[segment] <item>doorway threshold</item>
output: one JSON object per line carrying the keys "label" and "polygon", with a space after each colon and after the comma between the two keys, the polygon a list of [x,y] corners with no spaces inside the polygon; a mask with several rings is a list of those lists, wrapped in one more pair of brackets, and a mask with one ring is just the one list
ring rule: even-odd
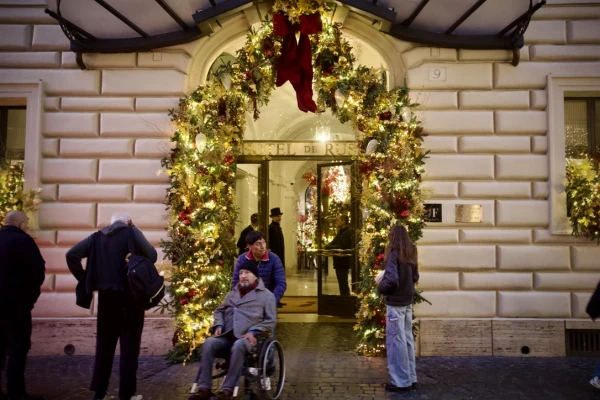
{"label": "doorway threshold", "polygon": [[277,321],[279,323],[355,323],[357,319],[351,318],[342,318],[338,317],[328,316],[319,315],[315,313],[296,313],[292,314],[278,314]]}

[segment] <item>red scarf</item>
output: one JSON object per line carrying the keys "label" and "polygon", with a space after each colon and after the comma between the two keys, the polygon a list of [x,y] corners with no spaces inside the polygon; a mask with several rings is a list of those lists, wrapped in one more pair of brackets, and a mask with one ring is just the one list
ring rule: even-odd
{"label": "red scarf", "polygon": [[239,293],[240,293],[242,299],[247,293],[248,293],[253,290],[258,286],[258,280],[257,278],[254,282],[247,287],[244,287],[238,286]]}

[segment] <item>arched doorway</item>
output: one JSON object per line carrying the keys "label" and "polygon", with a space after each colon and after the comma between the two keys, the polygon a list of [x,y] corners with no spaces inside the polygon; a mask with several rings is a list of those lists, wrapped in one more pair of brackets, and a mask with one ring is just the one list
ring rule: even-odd
{"label": "arched doorway", "polygon": [[[247,113],[243,155],[238,158],[235,191],[239,215],[235,231],[236,240],[251,221],[251,216],[256,213],[259,217],[255,225],[266,235],[269,244],[268,230],[270,210],[278,207],[283,213],[281,224],[285,241],[285,266],[288,285],[281,312],[312,312],[327,315],[354,317],[356,298],[348,292],[359,279],[355,239],[348,251],[332,251],[325,248],[337,234],[337,217],[346,216],[355,237],[360,227],[357,192],[354,186],[358,181],[352,159],[356,143],[356,135],[350,124],[343,124],[328,111],[319,115],[298,111],[294,90],[288,83],[272,92],[269,104],[261,108],[261,118],[254,121],[251,114]],[[386,61],[372,46],[350,35],[359,64],[383,69],[384,78],[389,75]],[[244,42],[244,36],[220,47],[221,53],[209,68],[200,68],[211,72],[216,65],[226,62]],[[348,268],[335,269],[333,257],[349,259]],[[332,188],[332,179],[347,182]],[[310,176],[315,177],[312,185]]]}

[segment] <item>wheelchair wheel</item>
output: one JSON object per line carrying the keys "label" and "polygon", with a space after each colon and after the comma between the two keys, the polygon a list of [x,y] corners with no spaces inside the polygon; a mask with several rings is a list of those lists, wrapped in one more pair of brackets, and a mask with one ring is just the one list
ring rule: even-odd
{"label": "wheelchair wheel", "polygon": [[285,365],[283,351],[279,342],[275,340],[272,340],[262,347],[259,362],[260,379],[259,386],[262,397],[265,399],[271,400],[278,399],[283,389],[285,378]]}
{"label": "wheelchair wheel", "polygon": [[212,379],[212,386],[211,391],[216,394],[221,388],[225,379],[227,373],[228,363],[226,359],[216,358],[213,364]]}

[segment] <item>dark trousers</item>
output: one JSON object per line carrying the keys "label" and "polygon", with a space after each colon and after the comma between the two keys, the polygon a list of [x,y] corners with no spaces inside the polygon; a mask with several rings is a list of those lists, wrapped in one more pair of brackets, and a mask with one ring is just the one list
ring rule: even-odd
{"label": "dark trousers", "polygon": [[349,269],[347,268],[337,268],[336,270],[335,268],[336,275],[338,282],[339,287],[340,295],[346,296],[350,295],[350,291],[348,279],[348,275]]}
{"label": "dark trousers", "polygon": [[7,369],[7,394],[10,399],[16,398],[20,398],[26,393],[25,388],[25,381],[24,377],[25,371],[27,354],[31,346],[31,340],[32,326],[31,311],[20,311],[15,315],[0,318],[0,370],[5,366],[5,352],[8,356]]}
{"label": "dark trousers", "polygon": [[98,306],[96,352],[93,376],[90,390],[95,391],[97,397],[103,398],[108,388],[117,341],[120,340],[120,374],[119,397],[123,400],[128,400],[136,393],[136,377],[144,320],[144,310],[134,307],[131,295],[125,292],[99,291],[98,298]]}

